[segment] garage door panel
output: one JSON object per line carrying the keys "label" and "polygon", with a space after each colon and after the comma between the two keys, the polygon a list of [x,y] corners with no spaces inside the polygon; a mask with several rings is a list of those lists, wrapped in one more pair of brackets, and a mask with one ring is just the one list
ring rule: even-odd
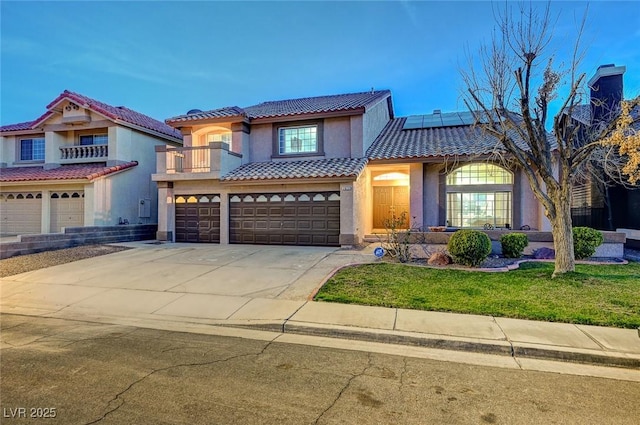
{"label": "garage door panel", "polygon": [[298,229],[300,230],[304,230],[311,229],[311,221],[307,220],[302,220],[298,221]]}
{"label": "garage door panel", "polygon": [[38,197],[39,193],[4,193],[0,195],[0,233],[5,234],[36,234],[41,232],[42,199]]}
{"label": "garage door panel", "polygon": [[189,200],[187,203],[176,203],[175,212],[176,217],[175,221],[176,237],[176,242],[213,243],[219,243],[220,239],[220,203],[211,201],[219,195],[211,195],[180,196],[176,196],[176,199],[180,198]]}
{"label": "garage door panel", "polygon": [[[230,243],[240,243],[335,246],[339,245],[340,219],[340,205],[338,192],[306,192],[304,193],[253,194],[230,194],[230,198],[241,201],[232,203],[229,209],[230,233]],[[247,202],[246,199],[262,199],[261,203]]]}

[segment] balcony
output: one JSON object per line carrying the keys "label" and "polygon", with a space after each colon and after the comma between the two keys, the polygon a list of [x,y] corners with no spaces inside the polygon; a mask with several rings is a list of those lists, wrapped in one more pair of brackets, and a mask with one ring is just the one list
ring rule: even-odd
{"label": "balcony", "polygon": [[211,149],[208,147],[192,147],[168,148],[166,154],[166,173],[207,173],[211,172]]}
{"label": "balcony", "polygon": [[242,164],[242,155],[229,151],[228,143],[220,142],[212,142],[207,146],[196,146],[178,147],[156,146],[157,159],[156,166],[156,174],[151,178],[155,181],[192,180],[209,179],[216,179]]}
{"label": "balcony", "polygon": [[67,163],[91,162],[100,161],[106,161],[108,158],[108,145],[103,144],[101,145],[68,145],[60,147],[61,155],[61,163]]}

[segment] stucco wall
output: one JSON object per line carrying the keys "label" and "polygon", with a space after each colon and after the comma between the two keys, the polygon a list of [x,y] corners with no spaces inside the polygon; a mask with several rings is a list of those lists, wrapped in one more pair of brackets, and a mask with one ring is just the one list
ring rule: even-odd
{"label": "stucco wall", "polygon": [[16,158],[16,136],[2,136],[0,142],[0,167],[12,166]]}
{"label": "stucco wall", "polygon": [[259,124],[257,125],[252,125],[249,140],[249,153],[250,155],[249,162],[266,162],[271,161],[272,151],[273,153],[272,138],[272,124]]}
{"label": "stucco wall", "polygon": [[[352,134],[351,125],[351,121],[349,117],[337,117],[323,119],[323,140],[324,158],[351,157],[351,140]],[[308,156],[304,155],[292,155],[291,157],[279,158],[273,158],[274,136],[273,127],[282,125],[280,122],[275,124],[260,124],[252,125],[249,137],[249,162],[268,162],[273,160],[282,161],[294,161],[306,158],[314,158],[313,153]],[[285,123],[288,125],[296,125],[295,121]]]}
{"label": "stucco wall", "polygon": [[349,117],[342,117],[338,118],[324,119],[324,150],[326,158],[339,158],[350,157],[351,153],[351,122]]}
{"label": "stucco wall", "polygon": [[439,174],[440,170],[440,166],[435,164],[425,164],[423,170],[424,177],[423,192],[423,226],[445,225],[444,220],[441,223],[440,216],[440,178]]}

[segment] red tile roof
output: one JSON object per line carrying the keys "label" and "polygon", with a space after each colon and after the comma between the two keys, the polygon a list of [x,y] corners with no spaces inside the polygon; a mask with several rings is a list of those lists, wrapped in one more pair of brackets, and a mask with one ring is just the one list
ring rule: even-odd
{"label": "red tile roof", "polygon": [[216,109],[208,111],[191,113],[170,118],[165,121],[168,123],[190,121],[213,118],[239,116],[245,117],[251,120],[255,119],[302,115],[309,114],[354,111],[371,105],[391,95],[389,90],[333,95],[263,102],[259,104],[242,108],[235,106]]}
{"label": "red tile roof", "polygon": [[182,140],[182,136],[180,132],[164,123],[148,116],[132,110],[123,106],[115,107],[80,94],[66,90],[45,107],[49,110],[36,120],[30,122],[8,125],[0,127],[0,132],[32,129],[48,118],[53,114],[52,109],[61,102],[65,100],[71,101],[105,116],[110,119],[144,128],[177,139]]}
{"label": "red tile roof", "polygon": [[40,181],[51,180],[61,180],[84,179],[90,181],[96,178],[134,167],[138,165],[138,161],[134,161],[114,166],[107,166],[101,163],[63,165],[57,168],[49,169],[44,169],[44,167],[18,167],[0,168],[0,182]]}
{"label": "red tile roof", "polygon": [[34,121],[27,121],[29,122],[25,122],[19,123],[6,125],[0,127],[0,132],[19,131],[28,130],[32,130]]}

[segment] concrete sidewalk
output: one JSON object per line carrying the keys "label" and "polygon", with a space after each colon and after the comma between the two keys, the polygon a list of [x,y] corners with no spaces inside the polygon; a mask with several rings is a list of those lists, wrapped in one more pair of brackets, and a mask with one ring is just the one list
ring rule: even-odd
{"label": "concrete sidewalk", "polygon": [[208,251],[177,245],[154,249],[133,244],[137,249],[10,277],[3,280],[1,285],[0,312],[134,325],[141,324],[147,327],[162,323],[205,325],[247,328],[285,333],[301,334],[475,352],[522,358],[547,359],[640,369],[640,339],[637,330],[532,321],[495,317],[328,303],[311,301],[307,298],[336,268],[352,263],[374,261],[369,251],[350,251],[330,249],[291,249],[265,249],[261,247],[217,248],[214,256]]}

